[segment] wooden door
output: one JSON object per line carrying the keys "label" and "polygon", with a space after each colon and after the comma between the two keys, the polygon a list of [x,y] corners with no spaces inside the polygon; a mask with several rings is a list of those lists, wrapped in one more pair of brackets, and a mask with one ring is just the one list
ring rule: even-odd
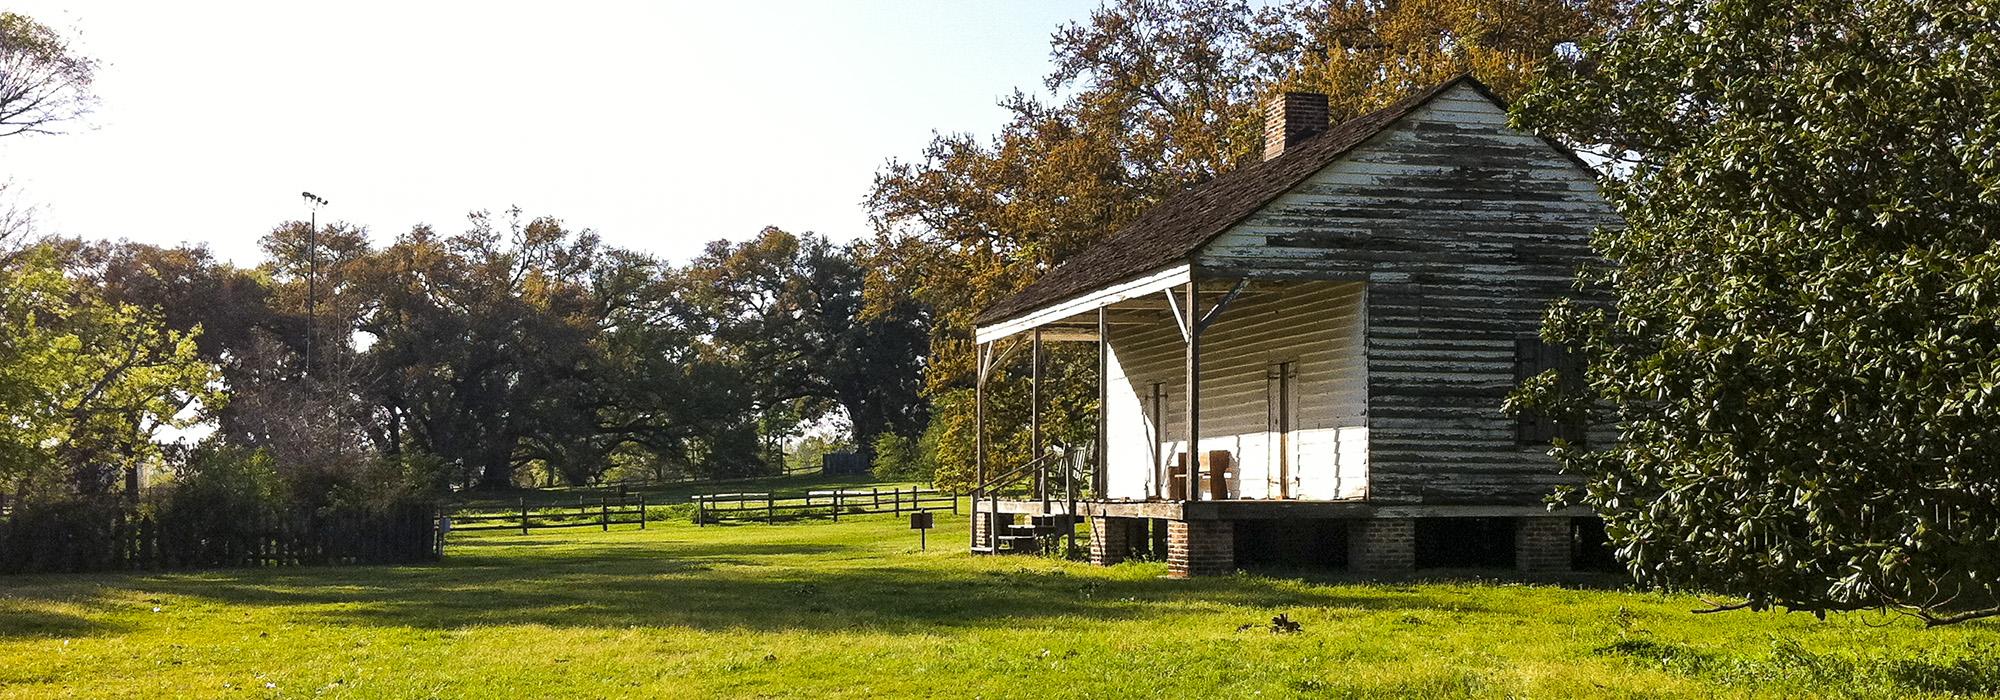
{"label": "wooden door", "polygon": [[1267,478],[1270,482],[1269,491],[1275,498],[1287,499],[1296,498],[1299,465],[1297,458],[1296,431],[1298,419],[1298,375],[1295,361],[1271,363],[1267,369]]}

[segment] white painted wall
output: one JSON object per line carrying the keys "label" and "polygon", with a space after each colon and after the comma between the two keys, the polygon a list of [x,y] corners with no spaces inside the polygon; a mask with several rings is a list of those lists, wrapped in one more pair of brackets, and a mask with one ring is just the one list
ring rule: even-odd
{"label": "white painted wall", "polygon": [[[1202,450],[1231,450],[1238,465],[1230,486],[1231,497],[1257,499],[1280,497],[1271,423],[1272,398],[1271,364],[1296,362],[1296,406],[1292,439],[1291,498],[1313,500],[1364,498],[1367,493],[1367,384],[1364,339],[1365,285],[1357,282],[1258,282],[1249,287],[1254,294],[1230,306],[1203,335],[1203,381]],[[1171,321],[1164,319],[1155,326],[1114,326],[1110,337],[1107,420],[1107,496],[1136,499],[1165,494],[1161,482],[1174,455],[1185,451],[1184,343]],[[1156,417],[1151,398],[1155,383],[1163,384],[1168,396],[1163,417]],[[1164,435],[1156,435],[1154,425],[1164,423]]]}

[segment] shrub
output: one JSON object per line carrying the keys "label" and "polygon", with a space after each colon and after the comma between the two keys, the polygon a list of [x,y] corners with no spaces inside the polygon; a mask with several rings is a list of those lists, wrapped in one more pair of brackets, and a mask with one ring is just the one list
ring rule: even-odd
{"label": "shrub", "polygon": [[159,551],[172,557],[174,565],[203,565],[233,561],[240,553],[254,550],[275,521],[288,510],[287,489],[267,452],[235,447],[205,445],[197,448],[177,470],[173,483],[149,492],[144,512],[158,529]]}
{"label": "shrub", "polygon": [[874,455],[873,471],[877,476],[904,478],[920,477],[929,480],[932,469],[930,462],[919,448],[918,442],[908,437],[891,433],[884,433],[876,438],[873,444]]}

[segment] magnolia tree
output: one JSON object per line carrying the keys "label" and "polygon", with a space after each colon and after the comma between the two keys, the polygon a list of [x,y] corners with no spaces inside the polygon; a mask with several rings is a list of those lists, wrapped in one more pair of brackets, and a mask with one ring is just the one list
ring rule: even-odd
{"label": "magnolia tree", "polygon": [[1888,608],[1941,624],[2000,614],[2000,193],[2000,4],[1957,0],[1805,0],[1796,2],[1661,0],[1638,6],[1629,26],[1575,53],[1517,106],[1519,122],[1610,157],[1607,195],[1628,222],[1595,241],[1608,265],[1582,278],[1610,304],[1558,306],[1544,333],[1588,357],[1587,390],[1566,390],[1552,376],[1529,381],[1516,398],[1524,406],[1614,421],[1620,440],[1557,445],[1555,455],[1583,484],[1564,497],[1602,512],[1621,556],[1646,584],[1730,595],[1720,609],[1781,607],[1812,612]]}

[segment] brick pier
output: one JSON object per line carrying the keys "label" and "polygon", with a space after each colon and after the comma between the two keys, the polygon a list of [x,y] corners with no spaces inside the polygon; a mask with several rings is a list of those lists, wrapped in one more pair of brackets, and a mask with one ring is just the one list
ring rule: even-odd
{"label": "brick pier", "polygon": [[1091,533],[1090,560],[1092,564],[1109,566],[1123,562],[1131,555],[1131,544],[1135,528],[1144,528],[1145,521],[1126,518],[1095,517],[1090,519]]}
{"label": "brick pier", "polygon": [[[982,513],[975,513],[972,524],[976,542],[980,545],[985,545],[989,543],[988,531],[989,527],[989,520],[987,515]],[[1014,515],[1003,513],[992,516],[1003,530],[1014,521]]]}
{"label": "brick pier", "polygon": [[1176,520],[1168,523],[1168,555],[1169,575],[1176,578],[1197,576],[1227,575],[1235,571],[1234,530],[1232,522],[1207,520],[1185,521]]}
{"label": "brick pier", "polygon": [[1349,554],[1348,561],[1350,571],[1364,573],[1400,573],[1412,571],[1415,567],[1415,522],[1409,518],[1374,518],[1350,521],[1348,525]]}
{"label": "brick pier", "polygon": [[1523,517],[1517,519],[1515,531],[1515,549],[1517,569],[1523,574],[1569,572],[1573,567],[1571,545],[1571,523],[1568,517]]}

